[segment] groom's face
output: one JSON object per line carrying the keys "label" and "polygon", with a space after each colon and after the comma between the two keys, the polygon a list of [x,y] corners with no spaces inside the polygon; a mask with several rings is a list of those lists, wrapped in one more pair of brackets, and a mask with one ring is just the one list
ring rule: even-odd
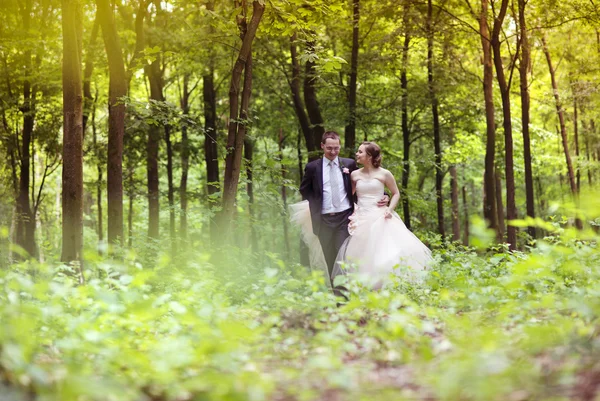
{"label": "groom's face", "polygon": [[335,160],[335,158],[339,155],[340,149],[340,143],[339,139],[337,139],[327,138],[325,142],[326,143],[321,143],[321,148],[322,148],[324,152],[324,156],[329,160]]}

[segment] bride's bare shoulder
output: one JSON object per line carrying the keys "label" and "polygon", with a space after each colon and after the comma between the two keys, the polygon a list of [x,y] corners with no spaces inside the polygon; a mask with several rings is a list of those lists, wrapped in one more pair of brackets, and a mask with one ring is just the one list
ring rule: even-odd
{"label": "bride's bare shoulder", "polygon": [[351,173],[351,179],[356,180],[361,174],[362,176],[362,168],[358,168],[360,169],[353,170]]}

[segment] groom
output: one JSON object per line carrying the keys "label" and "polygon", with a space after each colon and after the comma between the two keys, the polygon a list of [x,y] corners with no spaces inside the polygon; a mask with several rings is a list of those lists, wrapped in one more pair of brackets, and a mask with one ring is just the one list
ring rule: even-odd
{"label": "groom", "polygon": [[[327,131],[322,136],[321,147],[324,153],[323,157],[308,163],[305,168],[305,172],[300,187],[300,192],[304,200],[308,200],[314,234],[319,238],[328,268],[330,278],[338,251],[345,240],[349,236],[348,229],[348,219],[354,210],[354,203],[350,173],[358,168],[356,162],[352,159],[338,157],[341,148],[339,135],[333,131]],[[379,201],[379,206],[386,206],[390,197],[385,196]]]}

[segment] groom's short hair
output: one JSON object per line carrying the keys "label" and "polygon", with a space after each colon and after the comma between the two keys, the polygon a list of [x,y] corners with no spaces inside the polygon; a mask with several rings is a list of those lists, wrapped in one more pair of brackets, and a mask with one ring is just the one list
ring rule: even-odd
{"label": "groom's short hair", "polygon": [[326,131],[322,136],[322,142],[324,145],[327,139],[340,140],[340,137],[338,133],[334,131]]}

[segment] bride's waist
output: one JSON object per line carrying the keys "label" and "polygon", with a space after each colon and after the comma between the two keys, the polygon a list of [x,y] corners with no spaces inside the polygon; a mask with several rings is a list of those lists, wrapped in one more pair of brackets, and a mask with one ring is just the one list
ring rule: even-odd
{"label": "bride's waist", "polygon": [[379,208],[377,204],[380,198],[381,197],[371,196],[362,196],[364,197],[359,197],[357,204],[359,208],[366,209],[377,209]]}

